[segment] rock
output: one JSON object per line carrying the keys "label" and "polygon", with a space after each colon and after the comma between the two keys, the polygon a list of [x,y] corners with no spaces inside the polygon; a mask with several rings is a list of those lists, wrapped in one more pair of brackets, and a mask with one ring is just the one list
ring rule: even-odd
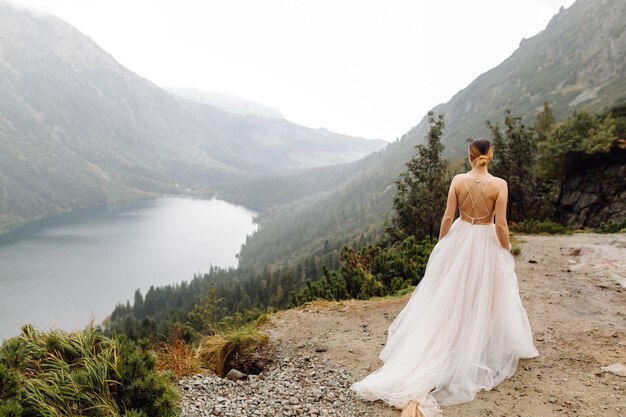
{"label": "rock", "polygon": [[619,376],[626,377],[626,365],[625,365],[621,363],[615,363],[610,365],[602,367],[601,366],[601,370],[612,373]]}
{"label": "rock", "polygon": [[626,166],[623,162],[624,150],[616,150],[607,154],[595,155],[589,155],[577,162],[577,169],[569,174],[563,183],[561,192],[560,203],[564,221],[573,223],[578,226],[597,227],[602,223],[611,220],[619,221],[624,219],[626,212],[626,200],[624,196],[626,189],[626,182],[617,180],[626,176]]}
{"label": "rock", "polygon": [[235,369],[232,369],[227,373],[226,377],[231,380],[234,381],[238,381],[246,378],[248,376],[247,375],[240,371]]}

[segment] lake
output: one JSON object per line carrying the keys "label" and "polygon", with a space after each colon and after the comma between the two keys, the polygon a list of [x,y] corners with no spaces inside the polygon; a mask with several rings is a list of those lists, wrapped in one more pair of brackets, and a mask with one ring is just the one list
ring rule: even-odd
{"label": "lake", "polygon": [[58,328],[68,330],[85,327],[92,315],[97,325],[110,313],[118,302],[132,301],[135,290],[139,287],[144,295],[149,287],[189,280],[197,273],[207,271],[210,265],[225,267],[238,265],[236,256],[247,236],[256,229],[253,219],[254,211],[219,200],[201,200],[188,198],[168,197],[113,205],[103,208],[85,210],[56,219],[50,226],[38,221],[39,226],[25,228],[28,232],[0,246],[0,340],[19,334],[21,324],[31,323],[38,329]]}

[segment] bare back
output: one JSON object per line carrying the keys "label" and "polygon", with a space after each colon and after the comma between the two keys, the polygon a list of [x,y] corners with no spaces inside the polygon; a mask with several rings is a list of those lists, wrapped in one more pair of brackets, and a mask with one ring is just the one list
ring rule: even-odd
{"label": "bare back", "polygon": [[496,202],[498,195],[498,188],[495,182],[500,179],[492,175],[477,177],[466,174],[460,174],[460,179],[455,185],[455,191],[457,199],[460,219],[473,224],[489,224],[493,223]]}
{"label": "bare back", "polygon": [[509,235],[506,214],[508,195],[508,185],[504,179],[485,173],[478,174],[471,172],[457,175],[452,179],[448,193],[446,207],[441,223],[439,239],[445,237],[453,224],[458,208],[460,220],[476,225],[485,225],[494,224],[494,215],[496,235],[502,247],[508,250],[509,246]]}

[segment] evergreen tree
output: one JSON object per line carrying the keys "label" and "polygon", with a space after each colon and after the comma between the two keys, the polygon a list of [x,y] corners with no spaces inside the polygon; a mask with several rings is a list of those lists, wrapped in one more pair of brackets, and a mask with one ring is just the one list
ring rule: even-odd
{"label": "evergreen tree", "polygon": [[223,306],[225,299],[218,296],[216,286],[211,285],[205,293],[195,305],[193,309],[188,316],[193,327],[204,334],[209,335],[214,334],[219,328],[218,321],[226,314],[225,309]]}
{"label": "evergreen tree", "polygon": [[448,174],[448,161],[442,158],[442,153],[444,149],[441,139],[445,123],[443,115],[436,116],[432,111],[427,114],[430,127],[425,145],[419,144],[415,146],[417,152],[407,164],[408,170],[402,173],[399,179],[395,181],[397,191],[393,201],[393,207],[395,212],[387,229],[392,241],[401,241],[410,236],[414,236],[419,239],[428,236],[431,241],[438,232],[439,222],[445,207],[449,179]]}
{"label": "evergreen tree", "polygon": [[491,140],[494,151],[492,162],[490,164],[489,169],[494,176],[500,177],[506,179],[510,170],[510,164],[508,154],[509,150],[508,149],[507,142],[498,123],[494,124],[490,121],[486,121],[486,125],[491,132]]}
{"label": "evergreen tree", "polygon": [[135,292],[134,296],[133,313],[135,317],[142,317],[143,313],[143,308],[144,300],[140,290],[138,288]]}
{"label": "evergreen tree", "polygon": [[547,101],[544,104],[542,111],[538,113],[534,128],[537,135],[538,142],[542,142],[546,140],[548,134],[554,125],[556,121],[553,113]]}
{"label": "evergreen tree", "polygon": [[514,116],[506,109],[504,122],[505,128],[503,133],[498,124],[493,125],[490,121],[486,122],[492,134],[492,144],[494,148],[494,157],[492,162],[491,171],[493,175],[503,178],[507,181],[509,190],[509,203],[507,207],[507,218],[517,221],[538,217],[543,217],[543,213],[538,213],[533,204],[539,199],[536,174],[535,170],[537,151],[536,137],[534,129],[523,124],[521,116]]}

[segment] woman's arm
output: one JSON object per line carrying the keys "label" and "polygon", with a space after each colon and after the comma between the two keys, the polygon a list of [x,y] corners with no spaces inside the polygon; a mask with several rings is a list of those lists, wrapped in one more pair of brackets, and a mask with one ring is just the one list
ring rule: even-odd
{"label": "woman's arm", "polygon": [[509,241],[509,231],[506,216],[506,212],[508,196],[508,186],[505,180],[501,180],[495,204],[495,214],[496,234],[501,246],[507,250],[510,250]]}
{"label": "woman's arm", "polygon": [[452,225],[457,207],[457,198],[455,190],[455,185],[457,181],[458,176],[455,176],[452,180],[450,186],[447,199],[447,203],[445,211],[441,221],[439,239],[440,241],[448,233],[451,226]]}

